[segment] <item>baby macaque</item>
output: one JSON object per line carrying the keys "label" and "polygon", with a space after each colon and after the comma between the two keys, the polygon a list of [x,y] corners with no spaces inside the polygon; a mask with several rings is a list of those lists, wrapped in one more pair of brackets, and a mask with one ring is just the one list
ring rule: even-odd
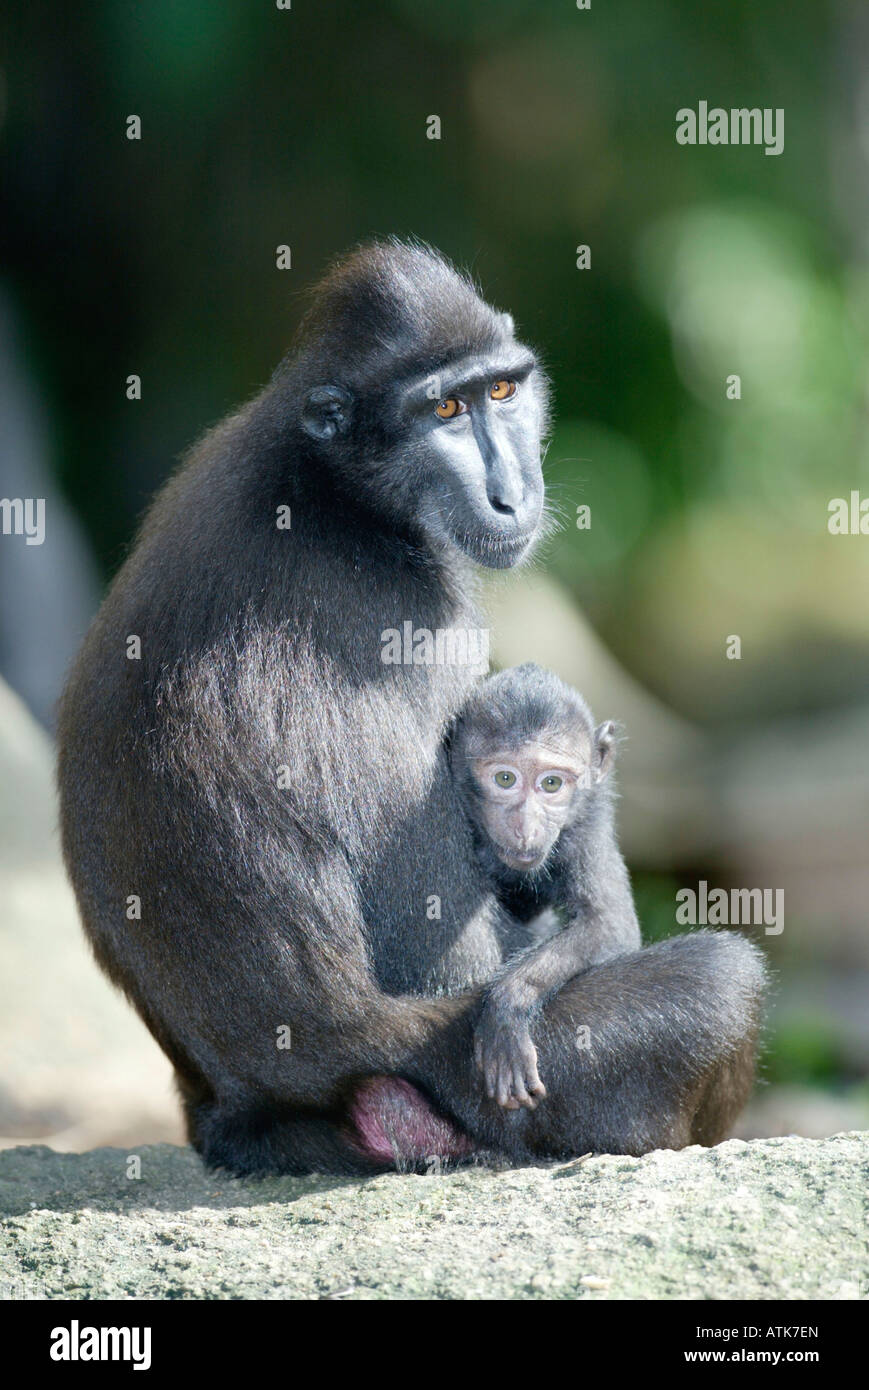
{"label": "baby macaque", "polygon": [[640,949],[641,939],[627,869],[617,844],[610,774],[617,734],[611,720],[596,726],[584,699],[553,674],[530,663],[492,676],[480,685],[459,717],[450,748],[453,774],[474,831],[478,854],[502,907],[527,930],[526,942],[510,959],[488,990],[476,1030],[475,1056],[489,1096],[507,1109],[533,1108],[546,1092],[539,1075],[530,1029],[536,1009],[568,981],[590,965]]}

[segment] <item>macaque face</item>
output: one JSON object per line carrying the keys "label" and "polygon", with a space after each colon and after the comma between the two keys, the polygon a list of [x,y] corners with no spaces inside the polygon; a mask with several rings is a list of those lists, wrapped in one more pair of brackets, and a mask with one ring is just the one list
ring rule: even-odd
{"label": "macaque face", "polygon": [[592,784],[593,775],[589,760],[575,754],[568,758],[563,753],[539,744],[526,744],[516,748],[496,751],[474,760],[471,766],[479,797],[480,818],[498,856],[507,866],[520,871],[531,871],[544,863],[564,826],[572,816],[577,799]]}

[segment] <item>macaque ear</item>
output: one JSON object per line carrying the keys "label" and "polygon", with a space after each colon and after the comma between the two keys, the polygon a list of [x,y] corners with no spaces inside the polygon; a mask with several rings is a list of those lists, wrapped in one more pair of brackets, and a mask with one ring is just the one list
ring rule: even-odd
{"label": "macaque ear", "polygon": [[607,776],[610,771],[614,761],[616,741],[616,724],[612,721],[605,721],[595,729],[593,741],[594,749],[594,765],[593,770],[595,782],[600,782]]}
{"label": "macaque ear", "polygon": [[325,384],[310,391],[304,403],[301,416],[301,425],[305,432],[317,442],[328,443],[338,434],[346,432],[349,427],[353,402],[352,396],[340,387]]}

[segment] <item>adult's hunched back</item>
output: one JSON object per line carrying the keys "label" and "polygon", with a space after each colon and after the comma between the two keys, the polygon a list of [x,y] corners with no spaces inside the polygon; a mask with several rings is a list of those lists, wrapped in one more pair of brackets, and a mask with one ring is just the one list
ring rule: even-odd
{"label": "adult's hunched back", "polygon": [[[61,702],[59,774],[64,851],[84,923],[100,963],[131,1000],[174,1065],[192,1141],[208,1161],[240,1171],[370,1171],[391,1162],[378,1130],[377,1097],[405,1102],[405,1159],[411,1162],[436,1141],[455,1156],[481,1147],[519,1158],[715,1142],[725,1134],[750,1085],[764,971],[757,951],[740,937],[700,932],[601,963],[576,976],[545,1004],[533,1031],[549,1094],[537,1110],[506,1111],[487,1098],[471,1054],[474,1022],[509,936],[477,863],[444,751],[449,725],[481,671],[474,566],[511,567],[529,551],[540,529],[543,497],[539,442],[548,422],[545,380],[532,352],[515,340],[511,318],[485,305],[469,282],[430,249],[391,241],[364,246],[340,260],[316,290],[295,349],[255,399],[205,436],[157,498],[84,643]],[[591,1049],[574,1045],[579,1026],[590,1028]]]}

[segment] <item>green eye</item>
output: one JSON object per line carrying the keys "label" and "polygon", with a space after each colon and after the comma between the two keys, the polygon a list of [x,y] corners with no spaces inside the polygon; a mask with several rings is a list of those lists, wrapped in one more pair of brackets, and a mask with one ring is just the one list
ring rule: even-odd
{"label": "green eye", "polygon": [[512,772],[506,770],[502,770],[495,773],[493,780],[500,788],[510,788],[514,786],[516,782],[516,775]]}
{"label": "green eye", "polygon": [[554,793],[558,791],[563,786],[563,779],[555,775],[548,775],[542,779],[540,786],[545,792]]}

